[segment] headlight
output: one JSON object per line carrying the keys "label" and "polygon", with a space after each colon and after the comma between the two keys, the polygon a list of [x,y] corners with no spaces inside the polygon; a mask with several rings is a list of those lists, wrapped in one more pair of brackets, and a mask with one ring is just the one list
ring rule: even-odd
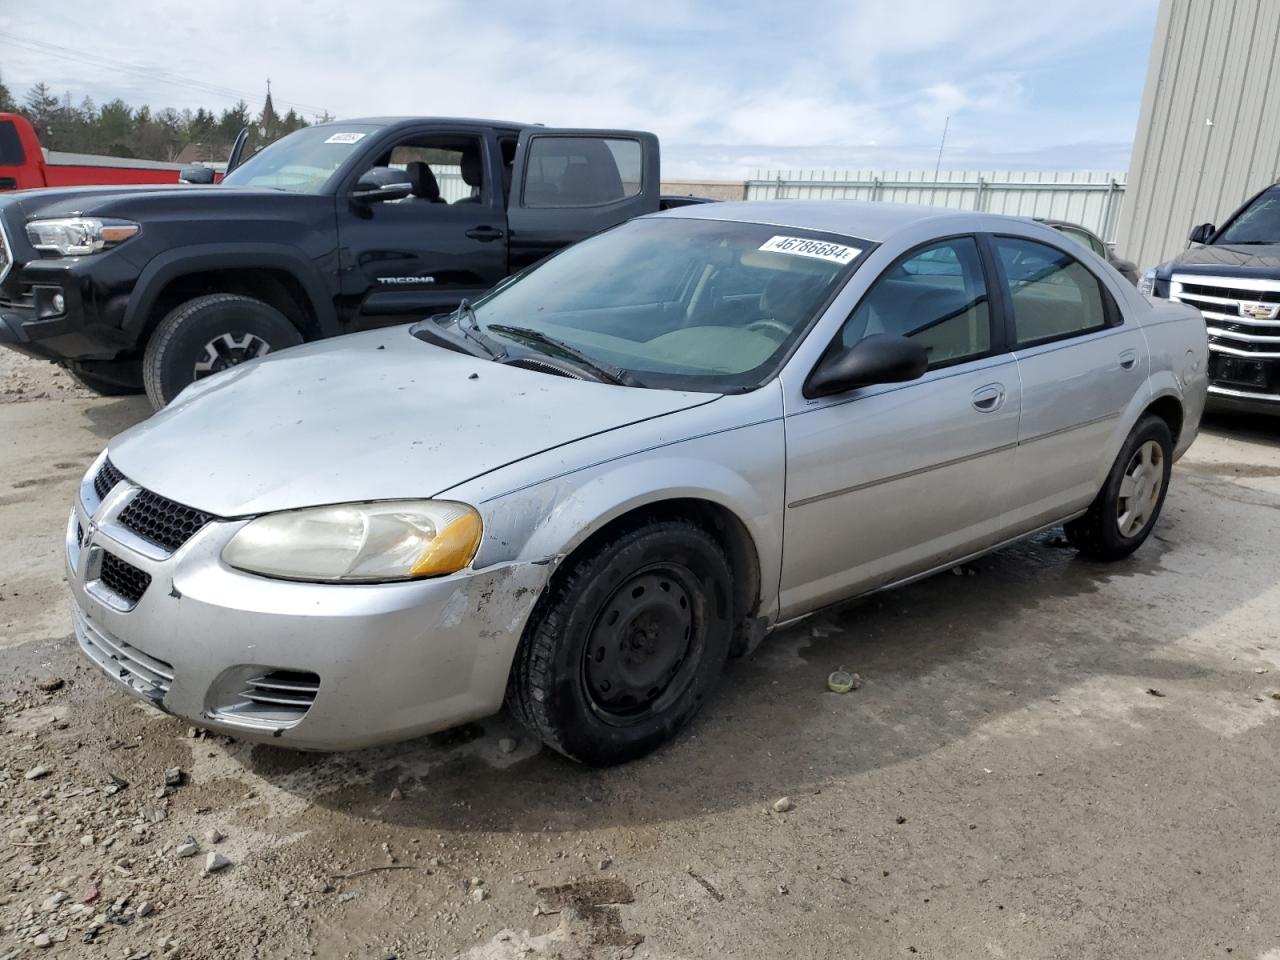
{"label": "headlight", "polygon": [[1138,287],[1138,292],[1143,295],[1149,297],[1154,296],[1156,273],[1156,269],[1151,269],[1142,274],[1139,280]]}
{"label": "headlight", "polygon": [[234,536],[221,553],[224,561],[232,567],[266,576],[295,580],[331,582],[379,582],[405,580],[448,574],[464,568],[472,559],[480,543],[483,522],[475,509],[465,504],[449,501],[387,501],[302,509],[266,515],[251,521]]}
{"label": "headlight", "polygon": [[96,218],[63,218],[30,221],[26,227],[27,235],[33,247],[38,250],[55,252],[63,256],[75,256],[92,254],[112,247],[136,235],[140,229],[138,223],[122,220],[107,220]]}

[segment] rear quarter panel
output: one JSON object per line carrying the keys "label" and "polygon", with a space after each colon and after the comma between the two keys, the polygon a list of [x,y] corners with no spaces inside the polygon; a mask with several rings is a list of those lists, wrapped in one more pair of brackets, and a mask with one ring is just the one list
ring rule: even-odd
{"label": "rear quarter panel", "polygon": [[1151,310],[1142,315],[1142,327],[1150,349],[1150,381],[1153,400],[1168,395],[1180,400],[1183,411],[1183,425],[1175,444],[1175,459],[1182,456],[1191,445],[1197,435],[1207,396],[1208,380],[1208,346],[1204,320],[1199,311],[1187,305],[1163,300],[1150,301]]}

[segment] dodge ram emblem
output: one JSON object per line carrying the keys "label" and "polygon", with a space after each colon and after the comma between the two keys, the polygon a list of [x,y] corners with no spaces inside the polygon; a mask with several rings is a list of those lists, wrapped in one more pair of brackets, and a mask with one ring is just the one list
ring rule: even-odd
{"label": "dodge ram emblem", "polygon": [[1258,302],[1240,302],[1239,307],[1239,312],[1242,317],[1258,320],[1272,319],[1276,316],[1278,304]]}

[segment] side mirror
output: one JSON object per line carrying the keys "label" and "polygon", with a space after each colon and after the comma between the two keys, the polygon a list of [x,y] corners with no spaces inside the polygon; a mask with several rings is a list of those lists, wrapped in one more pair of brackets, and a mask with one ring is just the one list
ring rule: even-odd
{"label": "side mirror", "polygon": [[411,195],[413,186],[406,172],[389,167],[373,167],[361,175],[352,193],[352,200],[368,203],[403,199]]}
{"label": "side mirror", "polygon": [[918,342],[897,335],[875,334],[864,338],[850,348],[829,352],[819,363],[806,382],[803,393],[809,399],[842,393],[858,387],[876,384],[911,381],[922,376],[928,367],[927,349]]}
{"label": "side mirror", "polygon": [[1203,223],[1193,228],[1189,236],[1188,244],[1206,244],[1216,231],[1215,225],[1211,223]]}
{"label": "side mirror", "polygon": [[184,167],[179,173],[179,182],[202,185],[214,184],[215,180],[215,173],[214,168],[196,165]]}

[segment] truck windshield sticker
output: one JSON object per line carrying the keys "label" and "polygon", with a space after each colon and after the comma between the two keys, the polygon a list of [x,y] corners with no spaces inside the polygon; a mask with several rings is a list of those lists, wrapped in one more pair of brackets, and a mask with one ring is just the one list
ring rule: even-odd
{"label": "truck windshield sticker", "polygon": [[862,252],[860,248],[852,247],[829,242],[789,236],[775,235],[759,247],[759,251],[774,252],[820,259],[839,264],[848,264]]}
{"label": "truck windshield sticker", "polygon": [[366,136],[364,132],[341,132],[330,135],[324,142],[328,144],[354,144]]}

